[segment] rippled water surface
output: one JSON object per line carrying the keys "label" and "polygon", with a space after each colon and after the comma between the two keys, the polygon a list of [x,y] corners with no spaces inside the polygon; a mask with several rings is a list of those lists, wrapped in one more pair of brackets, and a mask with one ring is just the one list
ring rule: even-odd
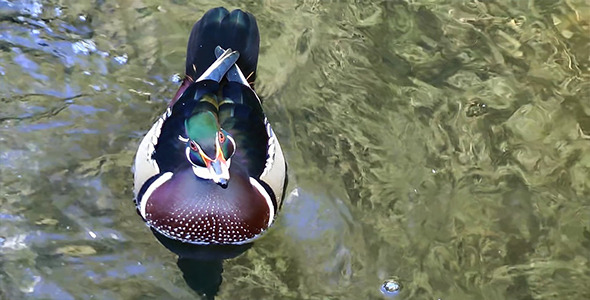
{"label": "rippled water surface", "polygon": [[176,91],[178,74],[183,71],[186,41],[192,24],[207,10],[218,5],[247,10],[257,17],[262,37],[257,87],[290,164],[290,193],[278,221],[268,235],[242,256],[226,261],[218,299],[383,299],[381,284],[390,278],[402,285],[396,299],[590,299],[590,4],[583,0],[492,1],[416,0],[330,3],[326,1],[198,1],[108,0],[82,1],[0,0],[0,299],[194,299],[198,296],[184,282],[173,255],[158,243],[136,213],[132,200],[132,159],[140,139]]}

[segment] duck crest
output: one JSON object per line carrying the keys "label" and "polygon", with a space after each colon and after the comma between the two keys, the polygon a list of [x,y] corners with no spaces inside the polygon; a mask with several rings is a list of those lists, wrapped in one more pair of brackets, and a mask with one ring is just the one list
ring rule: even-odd
{"label": "duck crest", "polygon": [[216,141],[215,143],[216,134],[220,129],[218,119],[215,114],[209,111],[200,111],[185,120],[185,125],[186,133],[189,141],[196,141],[203,151],[210,157],[214,157],[216,149]]}
{"label": "duck crest", "polygon": [[283,199],[287,179],[286,164],[280,145],[262,109],[261,101],[244,75],[248,75],[253,84],[258,56],[259,36],[255,18],[250,14],[237,10],[229,12],[222,7],[208,11],[194,26],[189,41],[186,66],[187,77],[166,111],[150,129],[140,144],[135,161],[134,190],[138,212],[151,228],[166,238],[190,244],[245,244],[257,239],[272,224]]}

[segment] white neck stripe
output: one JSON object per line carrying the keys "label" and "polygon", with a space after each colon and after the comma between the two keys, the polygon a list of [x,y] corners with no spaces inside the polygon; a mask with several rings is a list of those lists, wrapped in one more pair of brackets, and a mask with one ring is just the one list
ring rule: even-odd
{"label": "white neck stripe", "polygon": [[153,182],[150,185],[146,191],[143,195],[140,202],[140,213],[144,220],[146,219],[146,208],[148,200],[151,195],[155,190],[166,182],[173,176],[173,172],[167,172],[163,174]]}
{"label": "white neck stripe", "polygon": [[273,221],[274,220],[275,210],[273,203],[270,196],[264,187],[255,179],[251,177],[249,178],[250,182],[260,193],[265,199],[269,208],[269,215],[270,213],[269,220],[267,226],[269,228]]}

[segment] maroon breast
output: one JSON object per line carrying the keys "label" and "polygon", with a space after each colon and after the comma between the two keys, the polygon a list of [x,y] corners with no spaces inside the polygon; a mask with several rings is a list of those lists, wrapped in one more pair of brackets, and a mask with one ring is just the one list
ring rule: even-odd
{"label": "maroon breast", "polygon": [[191,169],[186,169],[175,173],[172,177],[153,192],[147,200],[145,217],[148,224],[156,230],[167,237],[185,242],[200,244],[232,244],[244,242],[253,239],[267,228],[270,216],[270,210],[265,199],[256,188],[251,185],[249,178],[244,174],[234,170],[230,170],[230,180],[226,189],[209,180],[204,180],[195,176]]}

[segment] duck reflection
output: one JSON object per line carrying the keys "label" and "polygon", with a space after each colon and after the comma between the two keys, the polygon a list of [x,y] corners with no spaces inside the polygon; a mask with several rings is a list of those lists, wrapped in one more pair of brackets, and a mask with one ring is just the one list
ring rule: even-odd
{"label": "duck reflection", "polygon": [[168,238],[152,229],[153,233],[160,243],[169,250],[178,255],[177,265],[182,272],[184,280],[190,288],[206,299],[213,299],[218,292],[222,282],[223,264],[223,260],[234,258],[242,254],[252,247],[253,243],[238,245],[196,245],[182,242]]}

